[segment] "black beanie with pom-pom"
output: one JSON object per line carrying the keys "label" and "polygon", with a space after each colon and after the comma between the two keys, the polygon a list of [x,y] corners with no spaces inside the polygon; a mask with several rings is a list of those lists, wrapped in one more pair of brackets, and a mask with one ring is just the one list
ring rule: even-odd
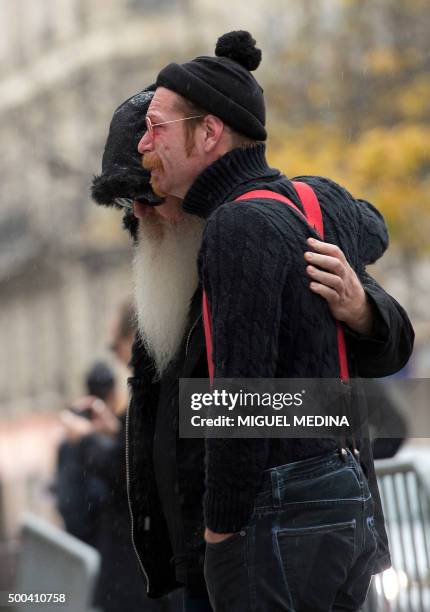
{"label": "black beanie with pom-pom", "polygon": [[170,89],[199,106],[208,112],[215,115],[236,131],[252,140],[263,141],[268,137],[265,128],[265,108],[263,90],[251,73],[261,63],[261,53],[250,33],[245,31],[235,31],[222,35],[218,40],[215,51],[216,57],[201,56],[181,65],[174,63],[168,65],[158,74],[156,86]]}

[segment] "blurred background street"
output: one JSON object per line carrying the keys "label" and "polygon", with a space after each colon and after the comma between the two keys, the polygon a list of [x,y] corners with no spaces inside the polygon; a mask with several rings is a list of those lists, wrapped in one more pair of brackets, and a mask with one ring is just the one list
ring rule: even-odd
{"label": "blurred background street", "polygon": [[[171,60],[180,62],[197,55],[212,54],[218,36],[232,29],[248,29],[264,52],[258,77],[266,92],[269,161],[290,176],[313,174],[328,176],[346,186],[355,196],[369,200],[386,216],[391,242],[387,255],[370,271],[407,310],[417,332],[414,354],[403,375],[412,379],[430,377],[430,49],[430,12],[427,0],[238,0],[230,2],[199,0],[0,0],[0,300],[0,591],[10,587],[14,578],[14,562],[23,511],[28,510],[61,527],[53,490],[55,462],[63,431],[57,414],[83,393],[85,374],[96,359],[103,359],[115,371],[120,397],[126,402],[126,368],[112,357],[108,347],[113,319],[120,305],[131,293],[131,243],[121,226],[121,212],[99,208],[88,198],[92,175],[100,173],[101,157],[112,113],[123,100],[153,82],[159,68]],[[419,396],[414,413],[424,437],[410,440],[405,449],[430,449],[429,397]],[[408,404],[399,391],[398,404],[409,425]]]}

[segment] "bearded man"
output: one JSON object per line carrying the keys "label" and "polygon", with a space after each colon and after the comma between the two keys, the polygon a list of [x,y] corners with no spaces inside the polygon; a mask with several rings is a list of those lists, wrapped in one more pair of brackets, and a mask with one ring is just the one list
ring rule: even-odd
{"label": "bearded man", "polygon": [[[204,450],[201,441],[183,440],[177,442],[170,398],[177,402],[177,381],[179,374],[201,377],[208,376],[201,322],[201,294],[198,289],[197,254],[200,246],[204,222],[195,216],[184,213],[177,198],[169,196],[160,199],[149,185],[150,173],[143,169],[137,145],[145,129],[145,115],[154,92],[149,88],[133,96],[118,107],[113,115],[102,161],[102,174],[93,178],[92,197],[99,204],[125,210],[123,225],[129,232],[134,242],[133,267],[138,330],[133,347],[130,365],[134,375],[129,381],[131,396],[127,419],[127,438],[132,437],[132,443],[127,446],[127,476],[131,517],[130,531],[147,587],[149,598],[159,598],[183,585],[187,585],[187,606],[210,610],[203,573],[204,541],[196,526],[201,524],[201,499],[203,494]],[[183,526],[173,478],[164,465],[175,465],[177,460],[182,491],[184,479],[188,480],[191,468],[198,477],[190,483],[182,499],[185,510],[185,521]],[[170,496],[169,525],[175,525],[168,535],[166,519],[158,497],[167,491]],[[193,344],[185,358],[184,345],[192,336]],[[191,537],[193,545],[191,554],[183,554]],[[175,600],[169,602],[169,609],[176,609]],[[175,371],[180,362],[183,367],[180,373]]]}
{"label": "bearded man", "polygon": [[[141,567],[148,579],[148,595],[155,598],[182,585],[187,585],[186,610],[328,610],[328,598],[351,610],[364,595],[370,575],[388,565],[389,558],[372,461],[364,445],[362,454],[376,503],[379,536],[373,528],[373,510],[363,470],[351,456],[343,463],[332,440],[207,440],[178,438],[178,378],[205,378],[208,374],[201,311],[201,287],[203,279],[213,312],[215,376],[290,376],[296,354],[271,349],[297,324],[297,310],[289,326],[280,331],[276,316],[285,281],[274,274],[263,287],[255,266],[260,261],[279,274],[283,268],[291,273],[291,261],[271,251],[271,241],[280,241],[261,220],[266,213],[276,222],[280,217],[299,235],[299,248],[293,244],[302,259],[300,296],[306,290],[323,328],[332,326],[331,312],[348,325],[348,345],[356,360],[355,374],[382,376],[401,368],[412,350],[413,333],[404,310],[361,269],[382,254],[388,243],[382,217],[368,203],[360,203],[332,182],[309,177],[305,180],[314,184],[325,216],[339,217],[339,207],[351,207],[359,217],[362,242],[353,249],[344,239],[348,257],[360,270],[361,283],[339,248],[318,241],[314,246],[318,274],[303,265],[308,233],[289,212],[268,201],[262,214],[248,201],[245,206],[231,202],[236,194],[261,186],[285,192],[300,206],[289,181],[265,163],[264,146],[253,141],[265,139],[264,124],[245,109],[250,89],[260,105],[262,96],[248,70],[235,58],[199,58],[182,67],[175,65],[159,73],[158,86],[148,111],[149,129],[138,144],[146,167],[151,169],[151,185],[165,200],[154,207],[154,195],[148,191],[147,177],[138,188],[126,189],[124,181],[110,201],[123,197],[134,198],[134,218],[128,213],[125,220],[135,239],[134,270],[139,326],[132,357],[131,398],[128,415],[128,483],[133,538]],[[310,537],[309,545],[290,554],[287,547],[288,522],[279,529],[257,520],[258,496],[273,497],[266,486],[280,464],[292,469],[312,468],[333,484],[333,473],[342,483],[336,494],[338,517],[322,490],[320,501],[331,512],[328,529],[324,530],[317,514],[312,519],[303,510],[300,529],[326,537],[327,547]],[[197,79],[210,78],[216,107],[216,82],[211,71],[214,67],[245,87],[242,122],[234,118],[235,91],[228,90],[231,114],[225,119],[222,106],[214,108],[207,89],[195,94],[194,69],[203,71]],[[267,318],[258,330],[245,302],[250,297],[234,284],[240,261],[250,264],[253,291]],[[352,492],[358,501],[347,511],[360,514],[345,519],[345,497]],[[291,591],[285,575],[307,576],[304,588],[295,582]],[[235,355],[235,344],[242,346],[244,336],[254,352]],[[203,573],[204,556],[212,607],[208,604]],[[185,89],[168,79],[178,69]],[[215,270],[226,283],[223,292],[214,282]],[[351,528],[361,543],[352,555]],[[243,243],[249,240],[258,255],[249,250],[244,259]],[[314,280],[313,294],[304,280],[307,271]],[[254,226],[261,236],[250,235],[246,214]],[[221,214],[235,206],[237,211],[229,220]],[[306,560],[315,561],[311,572],[303,570]],[[272,516],[290,520],[278,507]],[[288,259],[289,245],[282,236],[282,248]],[[305,375],[319,375],[314,364]],[[211,103],[207,112],[194,105]],[[223,300],[232,301],[230,315]],[[196,269],[200,252],[200,283]],[[119,173],[131,171],[119,163]],[[349,525],[346,539],[342,537],[345,524]],[[308,590],[313,603],[303,600]],[[373,558],[377,538],[379,556]],[[236,244],[239,262],[233,261]],[[329,375],[337,376],[331,363]],[[325,296],[328,306],[316,295]]]}

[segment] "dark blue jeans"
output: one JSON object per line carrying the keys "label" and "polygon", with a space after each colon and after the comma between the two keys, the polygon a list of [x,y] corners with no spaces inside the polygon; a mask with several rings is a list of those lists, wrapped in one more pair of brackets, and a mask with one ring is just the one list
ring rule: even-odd
{"label": "dark blue jeans", "polygon": [[371,579],[373,561],[376,549],[376,538],[373,522],[373,503],[365,476],[351,452],[344,458],[336,451],[330,454],[284,465],[265,471],[262,489],[257,496],[253,514],[247,527],[220,543],[206,545],[205,576],[211,603],[215,612],[333,612],[358,610],[364,602]]}

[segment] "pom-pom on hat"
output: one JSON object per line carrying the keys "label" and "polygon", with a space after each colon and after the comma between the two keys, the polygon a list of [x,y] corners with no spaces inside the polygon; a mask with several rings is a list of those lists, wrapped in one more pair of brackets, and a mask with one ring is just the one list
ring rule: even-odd
{"label": "pom-pom on hat", "polygon": [[265,126],[265,108],[263,90],[250,72],[258,68],[262,55],[250,33],[245,31],[234,31],[221,36],[218,40],[215,51],[216,57],[201,56],[183,64],[172,63],[166,66],[158,75],[156,85],[170,89],[221,119],[232,128],[241,134],[253,140],[264,141],[267,137]]}

